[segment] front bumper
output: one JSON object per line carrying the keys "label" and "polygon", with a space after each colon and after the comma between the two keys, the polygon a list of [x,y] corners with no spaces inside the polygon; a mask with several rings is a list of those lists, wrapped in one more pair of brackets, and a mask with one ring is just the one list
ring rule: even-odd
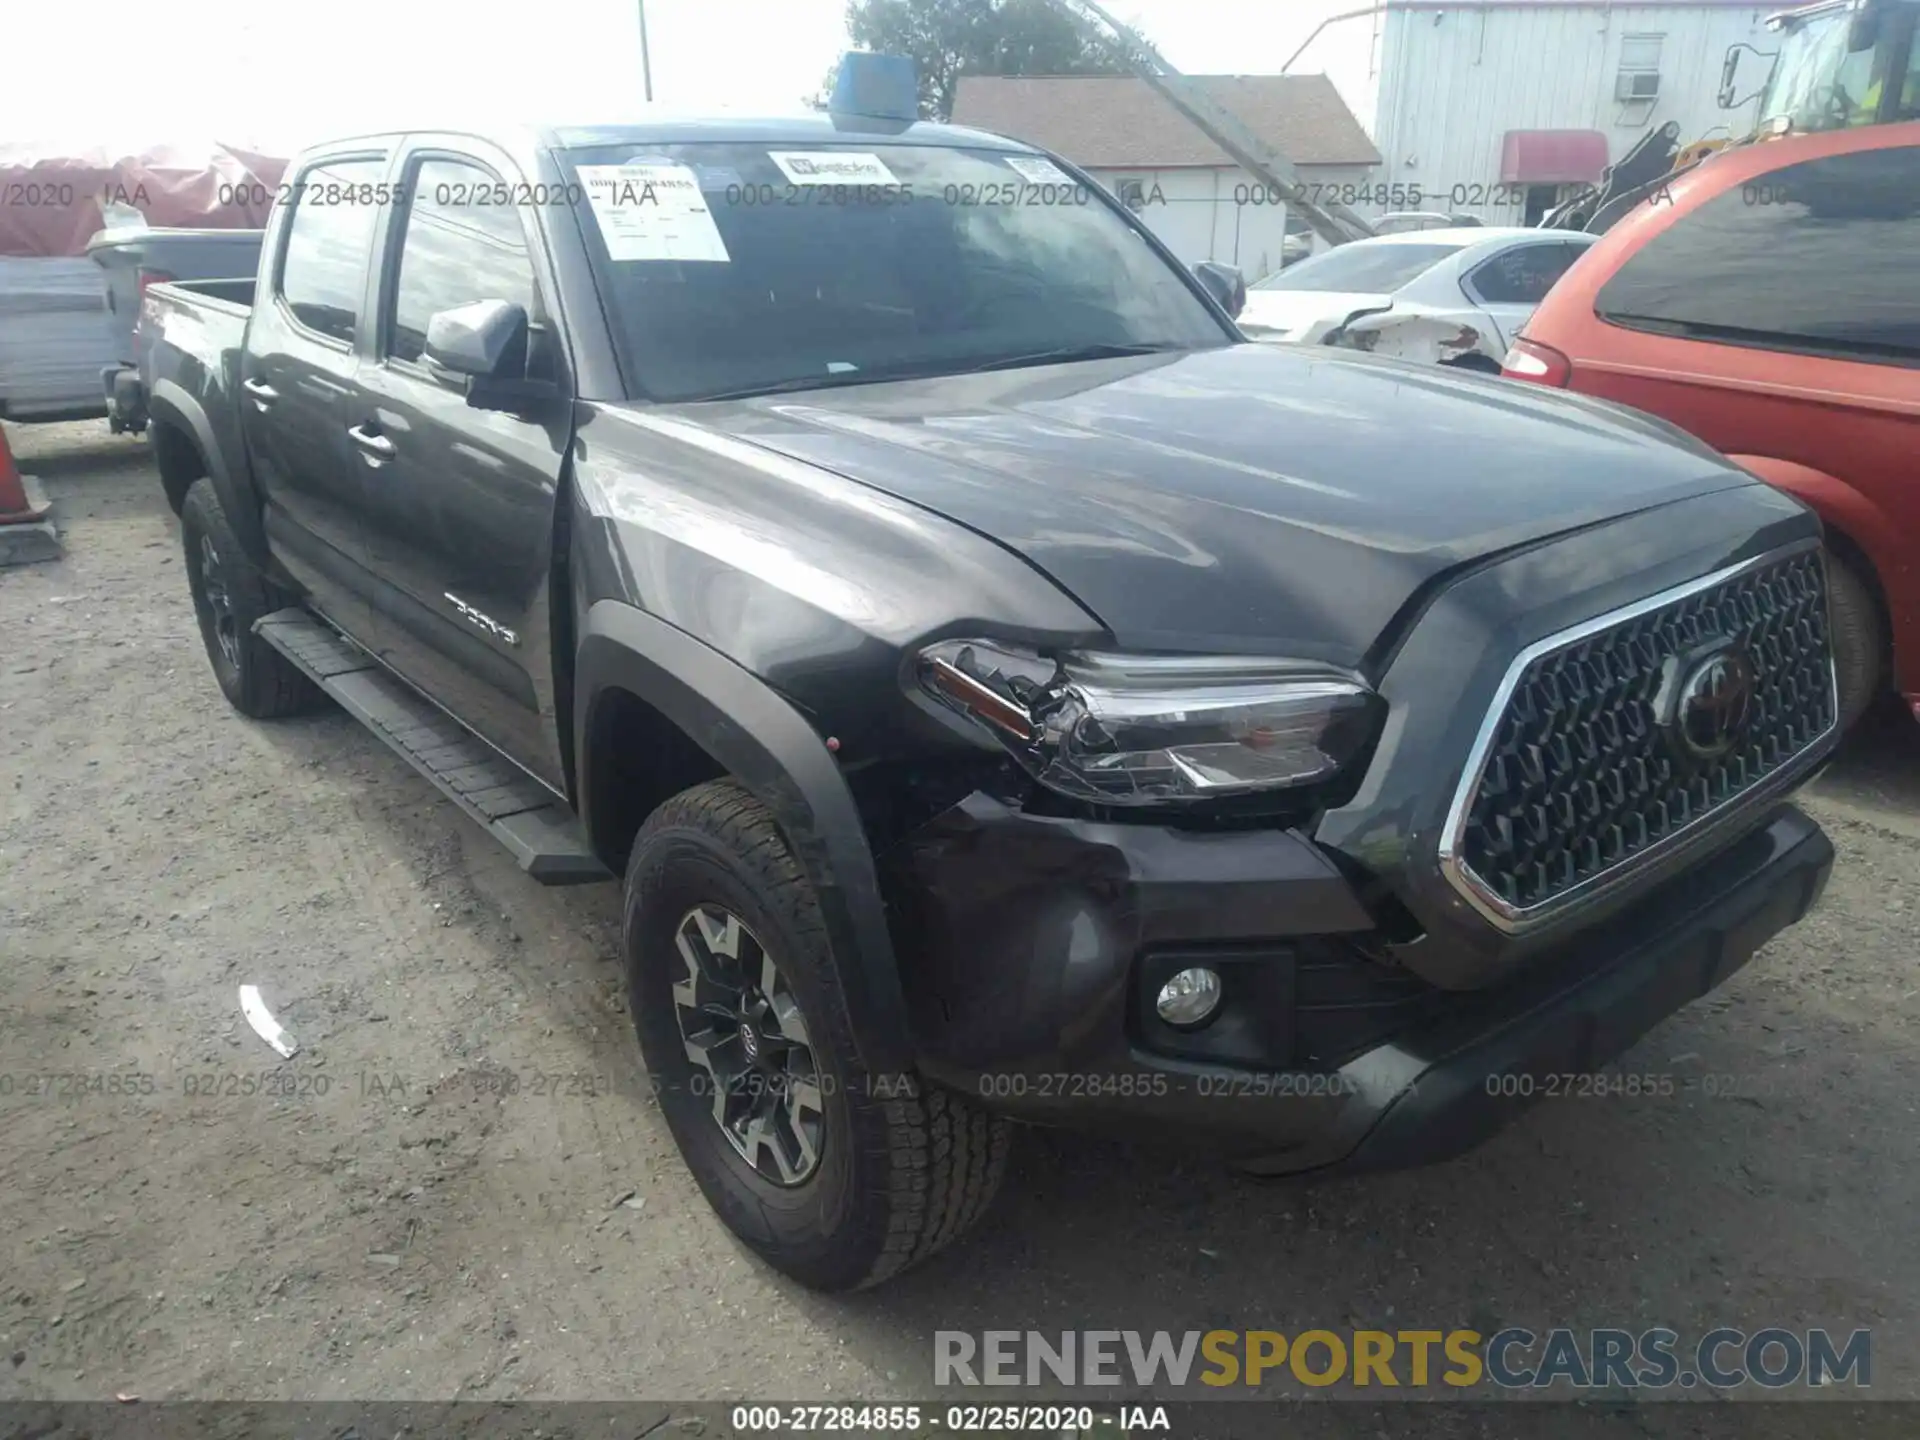
{"label": "front bumper", "polygon": [[[1816,824],[1788,805],[1595,926],[1572,933],[1493,985],[1442,991],[1395,965],[1368,908],[1337,866],[1314,843],[1287,831],[1212,835],[1028,816],[978,794],[938,818],[909,842],[894,889],[917,963],[906,979],[922,1069],[938,1081],[1016,1119],[1205,1146],[1265,1174],[1330,1167],[1387,1168],[1438,1161],[1476,1145],[1549,1087],[1500,1079],[1590,1074],[1675,1010],[1718,985],[1817,901],[1832,867],[1832,847]],[[1202,957],[1230,978],[1212,1059],[1152,1015],[1150,997],[1161,977]]]}

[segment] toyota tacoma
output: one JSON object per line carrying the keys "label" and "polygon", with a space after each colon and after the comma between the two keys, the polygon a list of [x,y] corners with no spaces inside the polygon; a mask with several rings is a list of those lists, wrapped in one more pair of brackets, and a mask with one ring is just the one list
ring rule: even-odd
{"label": "toyota tacoma", "polygon": [[355,136],[299,156],[268,225],[257,280],[152,285],[145,296],[151,432],[214,677],[239,712],[264,719],[332,700],[378,733],[548,884],[621,880],[632,1021],[668,1126],[712,1207],[749,1247],[812,1287],[846,1290],[884,1280],[959,1236],[990,1203],[1016,1121],[1184,1141],[1254,1174],[1407,1166],[1462,1153],[1542,1089],[1532,1077],[1594,1072],[1665,1016],[1723,981],[1818,898],[1833,859],[1827,838],[1788,800],[1831,750],[1836,716],[1821,530],[1813,513],[1662,422],[1607,404],[1363,354],[1256,345],[1236,329],[1232,273],[1182,265],[1141,221],[1061,157],[979,131],[823,113],[796,119]]}

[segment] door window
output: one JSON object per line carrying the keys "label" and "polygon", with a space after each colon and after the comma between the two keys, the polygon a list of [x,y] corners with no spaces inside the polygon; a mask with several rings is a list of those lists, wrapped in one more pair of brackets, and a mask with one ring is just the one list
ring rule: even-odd
{"label": "door window", "polygon": [[1558,242],[1545,244],[1520,245],[1502,252],[1479,265],[1467,276],[1470,292],[1484,303],[1538,305],[1583,251],[1584,247]]}
{"label": "door window", "polygon": [[532,321],[538,317],[533,266],[517,206],[502,198],[507,189],[494,175],[471,164],[428,159],[416,171],[398,259],[387,350],[393,358],[417,362],[423,354],[428,323],[435,313],[484,300],[502,300],[523,306]]}
{"label": "door window", "polygon": [[296,186],[281,265],[279,296],[301,326],[329,338],[351,344],[355,336],[377,212],[372,202],[387,162],[377,159],[324,162],[303,172]]}
{"label": "door window", "polygon": [[1618,326],[1757,348],[1826,355],[1869,362],[1920,366],[1920,282],[1916,282],[1914,257],[1920,254],[1920,146],[1903,146],[1831,156],[1784,167],[1718,196],[1652,238],[1602,287],[1595,304],[1599,317]]}

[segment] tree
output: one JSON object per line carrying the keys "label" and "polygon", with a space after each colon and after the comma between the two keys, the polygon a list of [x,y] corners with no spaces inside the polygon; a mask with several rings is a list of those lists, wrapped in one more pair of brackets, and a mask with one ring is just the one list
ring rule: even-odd
{"label": "tree", "polygon": [[[916,64],[922,118],[950,119],[958,78],[963,74],[1017,75],[1126,74],[1127,68],[1048,0],[848,0],[847,29],[856,48],[911,57]],[[829,74],[820,103],[832,92],[833,76]]]}

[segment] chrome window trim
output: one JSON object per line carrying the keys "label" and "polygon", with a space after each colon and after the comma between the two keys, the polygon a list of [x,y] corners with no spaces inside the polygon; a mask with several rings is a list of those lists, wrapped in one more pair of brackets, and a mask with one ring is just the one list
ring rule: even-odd
{"label": "chrome window trim", "polygon": [[1807,539],[1706,575],[1547,636],[1523,649],[1507,669],[1476,736],[1446,818],[1438,851],[1440,867],[1449,884],[1490,924],[1509,936],[1539,929],[1574,906],[1634,883],[1657,859],[1686,851],[1715,830],[1788,794],[1820,761],[1839,724],[1837,676],[1829,624],[1829,676],[1832,723],[1779,769],[1733,799],[1698,816],[1636,854],[1533,906],[1514,906],[1502,899],[1471,870],[1461,853],[1470,803],[1482,780],[1491,749],[1519,680],[1535,661],[1605,631],[1756,570],[1770,567],[1808,551],[1821,551],[1823,589],[1827,595],[1825,554],[1818,539]]}

